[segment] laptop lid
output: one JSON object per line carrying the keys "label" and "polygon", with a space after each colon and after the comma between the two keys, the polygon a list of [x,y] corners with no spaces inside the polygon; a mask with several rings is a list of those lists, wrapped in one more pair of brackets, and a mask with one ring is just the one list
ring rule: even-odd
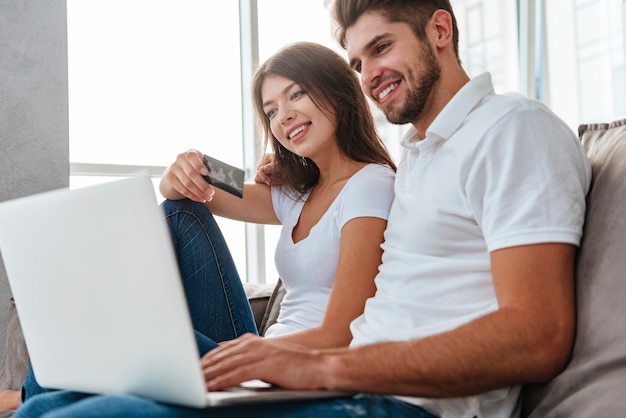
{"label": "laptop lid", "polygon": [[206,402],[206,391],[197,349],[169,233],[162,211],[157,205],[151,180],[147,177],[136,177],[76,190],[62,189],[0,203],[0,248],[35,375],[41,386],[92,393],[131,393],[163,401],[192,406],[203,406]]}
{"label": "laptop lid", "polygon": [[309,390],[299,391],[279,389],[258,381],[248,382],[241,387],[207,393],[199,359],[199,355],[169,233],[162,210],[158,207],[150,178],[137,177],[75,190],[61,189],[0,203],[0,248],[35,375],[41,386],[90,393],[127,393],[185,406],[197,407],[343,396],[350,394],[342,391]]}

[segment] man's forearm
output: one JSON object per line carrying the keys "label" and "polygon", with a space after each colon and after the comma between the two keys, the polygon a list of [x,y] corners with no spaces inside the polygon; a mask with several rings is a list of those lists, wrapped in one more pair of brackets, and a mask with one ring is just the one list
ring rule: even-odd
{"label": "man's forearm", "polygon": [[519,312],[509,312],[502,310],[476,320],[452,331],[413,341],[380,343],[347,350],[324,353],[322,363],[328,374],[326,385],[329,389],[344,389],[362,392],[391,394],[424,397],[455,397],[472,395],[503,387],[530,381],[544,380],[557,373],[564,364],[567,357],[567,344],[559,340],[559,332],[537,329],[528,324],[527,317]]}

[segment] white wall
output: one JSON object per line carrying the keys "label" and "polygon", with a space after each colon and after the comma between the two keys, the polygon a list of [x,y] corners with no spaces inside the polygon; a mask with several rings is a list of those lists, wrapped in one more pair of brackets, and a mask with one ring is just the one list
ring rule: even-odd
{"label": "white wall", "polygon": [[[69,156],[67,46],[66,0],[0,0],[0,201],[69,185]],[[6,337],[6,328],[11,296],[3,266],[0,259],[0,350],[4,349]]]}

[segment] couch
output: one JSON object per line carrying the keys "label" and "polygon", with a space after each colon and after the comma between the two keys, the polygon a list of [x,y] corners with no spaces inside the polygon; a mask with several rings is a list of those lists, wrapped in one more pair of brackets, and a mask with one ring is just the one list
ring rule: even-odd
{"label": "couch", "polygon": [[[583,236],[576,263],[577,331],[570,361],[564,370],[551,381],[540,384],[529,384],[524,387],[521,408],[523,417],[534,418],[578,417],[626,417],[626,309],[622,305],[626,300],[626,119],[606,124],[588,124],[579,127],[579,135],[592,164],[593,176],[591,188],[587,198],[588,204]],[[7,341],[0,367],[0,389],[19,389],[27,371],[28,357],[14,307],[12,307],[7,327]],[[246,290],[261,334],[276,320],[280,302],[285,292],[279,280],[276,285],[247,285]],[[0,412],[0,418],[11,415],[9,411]]]}

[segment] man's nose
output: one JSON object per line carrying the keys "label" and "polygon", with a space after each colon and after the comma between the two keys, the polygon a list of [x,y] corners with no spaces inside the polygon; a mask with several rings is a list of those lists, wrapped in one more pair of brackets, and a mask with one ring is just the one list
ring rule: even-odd
{"label": "man's nose", "polygon": [[376,87],[379,82],[380,76],[380,72],[377,67],[369,63],[361,62],[361,86],[365,94],[369,96],[372,94],[371,90]]}

